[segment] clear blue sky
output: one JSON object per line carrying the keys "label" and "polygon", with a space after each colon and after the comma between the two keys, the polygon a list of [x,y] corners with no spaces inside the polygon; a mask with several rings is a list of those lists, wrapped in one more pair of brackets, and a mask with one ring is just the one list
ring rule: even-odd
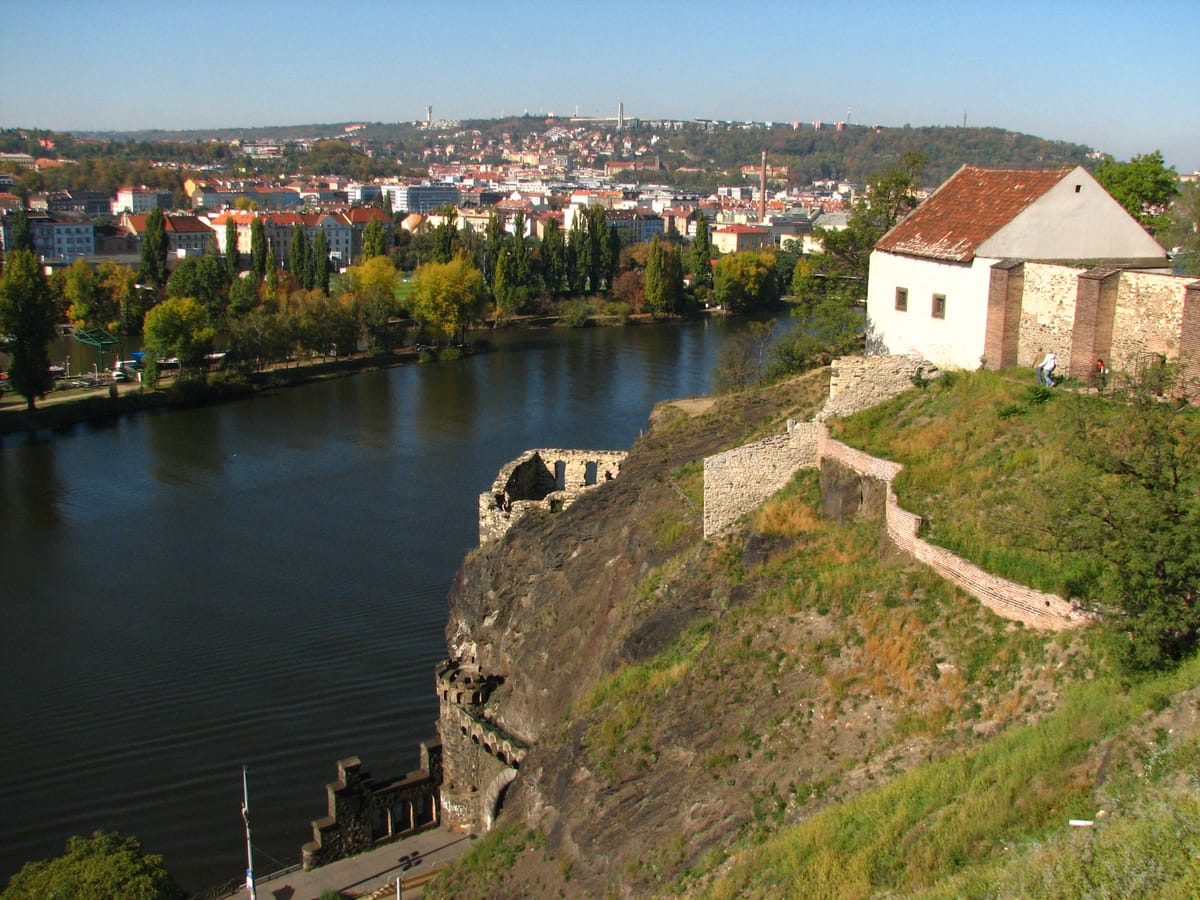
{"label": "clear blue sky", "polygon": [[319,122],[416,120],[430,104],[436,118],[495,117],[513,113],[614,114],[620,101],[629,116],[783,121],[842,120],[863,124],[904,125],[988,125],[1090,145],[1122,159],[1158,148],[1180,172],[1200,169],[1200,69],[1195,50],[1200,21],[1198,0],[1027,2],[858,2],[659,0],[491,0],[487,2],[388,0],[207,0],[203,3],[133,0],[1,0],[0,15],[6,49],[0,56],[0,125],[87,130],[277,125]]}

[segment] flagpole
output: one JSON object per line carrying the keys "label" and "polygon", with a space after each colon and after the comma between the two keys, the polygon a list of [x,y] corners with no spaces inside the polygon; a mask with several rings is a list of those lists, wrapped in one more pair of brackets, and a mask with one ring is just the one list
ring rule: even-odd
{"label": "flagpole", "polygon": [[247,778],[247,767],[243,765],[243,796],[242,813],[245,825],[247,861],[246,882],[250,900],[256,900],[256,894],[254,881],[251,838],[249,819]]}

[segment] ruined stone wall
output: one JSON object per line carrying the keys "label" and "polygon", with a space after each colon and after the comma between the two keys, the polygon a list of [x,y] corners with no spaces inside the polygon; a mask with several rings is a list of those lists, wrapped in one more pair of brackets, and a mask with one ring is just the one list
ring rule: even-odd
{"label": "ruined stone wall", "polygon": [[443,824],[462,831],[476,828],[482,823],[489,829],[502,791],[512,780],[528,749],[527,743],[503,729],[489,714],[488,701],[491,691],[504,680],[494,673],[485,673],[476,663],[449,658],[438,665],[436,675],[440,711],[438,729],[443,750],[442,775],[440,782],[440,807]]}
{"label": "ruined stone wall", "polygon": [[311,823],[313,839],[301,848],[302,867],[307,870],[364,852],[379,844],[437,825],[440,821],[439,788],[443,780],[443,754],[440,742],[428,742],[420,744],[420,767],[399,779],[379,783],[365,771],[356,756],[340,760],[337,765],[338,779],[326,785],[328,815]]}
{"label": "ruined stone wall", "polygon": [[628,451],[547,449],[528,450],[501,468],[490,490],[479,495],[479,525],[480,543],[500,538],[515,522],[532,509],[562,511],[586,491],[618,476]]}
{"label": "ruined stone wall", "polygon": [[[830,501],[835,517],[867,514],[878,507],[878,491],[866,484],[854,491],[853,476],[839,472],[838,467],[885,486],[884,516],[887,532],[896,545],[972,595],[997,614],[1042,629],[1055,630],[1075,626],[1086,619],[1065,600],[1000,578],[917,536],[921,518],[899,507],[891,484],[903,467],[898,463],[876,457],[831,438],[822,420],[829,415],[843,415],[870,407],[911,387],[915,371],[931,364],[911,357],[872,357],[837,360],[831,380],[831,398],[815,420],[807,423],[788,422],[787,432],[704,459],[704,532],[706,539],[717,537],[783,487],[801,467],[821,467],[823,491],[826,487],[840,495]],[[1053,273],[1037,272],[1044,283]]]}
{"label": "ruined stone wall", "polygon": [[817,465],[816,445],[819,426],[814,423],[789,423],[787,432],[704,459],[704,534],[706,538],[715,537],[736,522],[741,516],[760,505],[786,485],[800,468]]}
{"label": "ruined stone wall", "polygon": [[845,416],[872,407],[913,387],[913,379],[919,368],[924,377],[934,377],[938,371],[934,363],[912,356],[880,355],[878,356],[843,357],[834,361],[831,366],[829,397],[823,409],[815,418],[819,422],[835,416]]}
{"label": "ruined stone wall", "polygon": [[1021,305],[1017,358],[1017,365],[1032,368],[1038,364],[1047,352],[1055,351],[1059,369],[1063,373],[1069,370],[1074,328],[1078,277],[1086,269],[1061,265],[1026,262],[1024,266],[1024,281]]}
{"label": "ruined stone wall", "polygon": [[1170,359],[1178,357],[1187,286],[1196,280],[1177,276],[1127,271],[1121,273],[1117,291],[1117,304],[1114,318],[1110,368],[1135,372],[1146,354],[1160,354]]}

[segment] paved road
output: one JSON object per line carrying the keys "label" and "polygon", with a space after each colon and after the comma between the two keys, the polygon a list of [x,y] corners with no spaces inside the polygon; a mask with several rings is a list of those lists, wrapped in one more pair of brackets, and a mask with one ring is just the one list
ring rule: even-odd
{"label": "paved road", "polygon": [[[256,885],[257,900],[318,900],[322,890],[336,890],[348,897],[372,897],[378,892],[383,899],[395,897],[395,882],[398,876],[402,881],[402,897],[406,900],[421,896],[424,884],[436,871],[462,856],[475,844],[475,835],[453,832],[443,828],[436,828],[397,841],[347,860],[342,860],[307,872],[296,871],[271,880],[261,880]],[[248,897],[248,892],[244,889],[235,896]]]}

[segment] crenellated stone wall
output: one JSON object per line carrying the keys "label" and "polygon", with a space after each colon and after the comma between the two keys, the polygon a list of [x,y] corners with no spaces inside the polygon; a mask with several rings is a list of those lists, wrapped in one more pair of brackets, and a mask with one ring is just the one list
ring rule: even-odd
{"label": "crenellated stone wall", "polygon": [[439,791],[442,781],[442,747],[437,741],[420,744],[420,767],[402,778],[381,782],[375,780],[364,770],[357,756],[337,762],[338,779],[326,786],[328,815],[312,822],[313,840],[301,847],[302,867],[307,870],[363,852],[375,846],[437,825],[440,820]]}
{"label": "crenellated stone wall", "polygon": [[440,805],[443,823],[448,827],[463,830],[480,827],[490,828],[505,788],[515,777],[528,749],[524,741],[508,732],[489,717],[486,705],[491,692],[503,679],[497,675],[485,673],[475,663],[449,658],[438,665],[436,676],[440,711],[438,728],[444,750],[444,775],[440,787]]}
{"label": "crenellated stone wall", "polygon": [[625,451],[546,449],[533,449],[527,451],[501,468],[490,490],[479,496],[479,527],[480,543],[498,539],[529,510],[540,509],[556,512],[566,508],[586,491],[616,477],[627,455]]}

